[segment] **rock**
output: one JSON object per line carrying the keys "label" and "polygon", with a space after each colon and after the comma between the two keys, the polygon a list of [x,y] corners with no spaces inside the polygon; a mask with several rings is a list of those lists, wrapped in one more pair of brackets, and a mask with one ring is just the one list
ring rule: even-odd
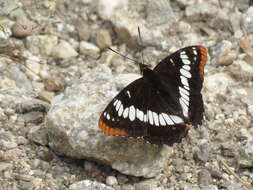
{"label": "rock", "polygon": [[77,25],[77,29],[79,36],[80,40],[83,41],[87,41],[91,38],[92,30],[90,27],[91,26],[87,23],[84,23]]}
{"label": "rock", "polygon": [[209,75],[205,78],[204,85],[206,88],[210,96],[210,97],[215,98],[214,96],[218,94],[218,93],[223,94],[227,93],[226,92],[227,87],[234,83],[234,81],[228,74],[222,73],[215,73],[217,74]]}
{"label": "rock", "polygon": [[204,185],[210,185],[212,183],[212,179],[211,175],[209,171],[205,169],[202,169],[198,174],[198,183]]}
{"label": "rock", "polygon": [[4,139],[0,140],[0,147],[2,147],[4,149],[13,149],[17,147],[18,146],[16,142],[13,141],[3,140]]}
{"label": "rock", "polygon": [[45,78],[43,81],[46,90],[51,91],[58,92],[56,91],[63,92],[66,86],[66,83],[63,77],[60,77],[56,75],[52,75],[48,78]]}
{"label": "rock", "polygon": [[69,190],[78,190],[82,189],[89,190],[115,190],[114,188],[110,187],[98,182],[94,181],[87,180],[83,180],[83,181],[76,182],[72,184],[69,186]]}
{"label": "rock", "polygon": [[217,13],[217,7],[206,2],[201,2],[203,3],[197,3],[186,7],[185,13],[186,17],[187,17],[194,21],[198,21],[202,19],[215,18]]}
{"label": "rock", "polygon": [[10,170],[13,166],[12,164],[4,162],[0,162],[0,172],[2,172],[6,170]]}
{"label": "rock", "polygon": [[57,45],[58,41],[58,37],[53,35],[34,35],[26,38],[26,46],[31,53],[35,55],[48,56],[52,56],[53,52],[59,47],[60,48],[64,48],[66,47],[58,46]]}
{"label": "rock", "polygon": [[251,168],[253,165],[253,138],[251,138],[251,139],[243,141],[244,142],[240,143],[240,153],[239,166],[242,168]]}
{"label": "rock", "polygon": [[236,53],[238,52],[232,51],[227,54],[225,55],[220,55],[218,58],[218,65],[225,66],[232,64],[235,59],[237,59],[238,54]]}
{"label": "rock", "polygon": [[39,31],[41,28],[41,26],[37,26],[31,21],[26,19],[22,19],[17,21],[16,22],[12,27],[11,29],[12,31],[13,36],[19,38],[24,38],[28,36],[32,35]]}
{"label": "rock", "polygon": [[106,184],[110,186],[114,186],[118,185],[118,182],[116,177],[114,176],[107,176],[106,179]]}
{"label": "rock", "polygon": [[[159,147],[147,143],[140,139],[133,139],[121,137],[114,137],[103,134],[98,127],[98,121],[99,115],[105,107],[108,102],[117,92],[116,88],[123,87],[132,80],[136,79],[137,75],[133,75],[127,74],[118,76],[113,76],[106,73],[102,73],[86,72],[80,81],[76,81],[71,87],[66,89],[63,97],[57,103],[53,105],[48,113],[46,120],[46,126],[49,137],[49,146],[58,153],[76,158],[87,158],[96,160],[108,164],[113,168],[125,174],[136,176],[152,177],[161,172],[169,155],[171,154],[170,147]],[[93,110],[98,110],[95,112],[91,111]]]}
{"label": "rock", "polygon": [[96,58],[100,57],[99,56],[99,52],[100,52],[99,48],[95,45],[91,43],[85,41],[81,41],[80,43],[79,50],[80,48],[80,53],[85,55],[89,57]]}
{"label": "rock", "polygon": [[147,16],[147,22],[149,26],[157,27],[159,25],[165,24],[169,23],[166,21],[175,19],[175,16],[173,10],[170,5],[170,1],[149,1],[146,8],[145,9]]}
{"label": "rock", "polygon": [[32,126],[29,131],[28,134],[28,136],[29,140],[30,140],[36,143],[43,145],[47,145],[48,143],[47,133],[46,130],[43,125],[35,125],[37,126]]}
{"label": "rock", "polygon": [[16,88],[16,85],[14,80],[12,80],[9,78],[5,76],[0,76],[0,87],[1,89]]}
{"label": "rock", "polygon": [[201,185],[200,188],[201,186],[201,190],[219,190],[219,188],[215,185]]}
{"label": "rock", "polygon": [[247,11],[242,14],[242,21],[243,25],[245,28],[248,34],[253,32],[253,6],[252,6],[248,8]]}
{"label": "rock", "polygon": [[55,95],[55,93],[54,92],[50,92],[45,90],[43,90],[39,92],[39,97],[40,99],[49,103],[50,103],[52,99]]}
{"label": "rock", "polygon": [[195,161],[199,161],[204,163],[208,161],[209,160],[209,156],[207,152],[203,151],[196,151],[194,154],[194,159]]}
{"label": "rock", "polygon": [[143,20],[140,19],[136,17],[128,17],[130,16],[128,15],[133,14],[125,8],[128,7],[128,0],[118,1],[116,0],[112,1],[104,0],[100,0],[98,4],[98,14],[103,18],[107,20],[110,20],[115,27],[115,31],[117,34],[117,38],[119,42],[126,43],[129,47],[133,48],[137,48],[138,46],[137,42],[138,36],[138,29],[137,31],[138,26],[140,27],[144,34],[147,29],[144,24]]}
{"label": "rock", "polygon": [[26,138],[22,136],[18,136],[17,140],[17,144],[20,145],[25,145],[29,143],[29,142]]}
{"label": "rock", "polygon": [[8,72],[10,78],[15,81],[15,85],[19,88],[21,88],[29,92],[31,92],[33,89],[32,84],[30,80],[28,78],[24,73],[25,72],[22,72],[18,66],[14,66],[15,65],[11,66],[8,66],[8,69],[7,67],[6,72]]}
{"label": "rock", "polygon": [[67,41],[61,40],[58,45],[55,46],[53,50],[53,55],[55,59],[67,59],[72,58],[78,56],[78,53],[76,51]]}
{"label": "rock", "polygon": [[22,114],[19,115],[18,121],[27,122],[38,124],[41,123],[44,117],[44,113],[42,112],[38,112],[34,111],[36,112],[30,112]]}
{"label": "rock", "polygon": [[112,45],[112,41],[109,31],[104,29],[101,29],[97,31],[96,38],[96,42],[100,49],[102,50],[106,48],[111,46]]}
{"label": "rock", "polygon": [[17,0],[4,0],[0,2],[4,5],[1,5],[0,12],[0,16],[6,15],[10,13],[18,7],[18,5],[19,1]]}

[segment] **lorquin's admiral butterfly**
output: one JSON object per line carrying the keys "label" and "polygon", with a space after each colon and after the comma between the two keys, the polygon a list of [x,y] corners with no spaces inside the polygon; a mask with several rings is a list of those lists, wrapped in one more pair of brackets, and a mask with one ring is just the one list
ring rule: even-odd
{"label": "lorquin's admiral butterfly", "polygon": [[202,123],[204,109],[201,92],[204,76],[204,68],[207,58],[207,53],[206,48],[199,46],[190,46],[179,50],[159,62],[153,70],[149,69],[146,64],[140,63],[140,70],[143,76],[142,78],[136,80],[123,89],[109,104],[101,115],[99,121],[99,126],[102,131],[109,135],[118,135],[134,137],[142,137],[151,143],[160,145],[164,144],[171,145],[176,142],[181,142],[181,139],[187,135],[190,125],[196,126]]}

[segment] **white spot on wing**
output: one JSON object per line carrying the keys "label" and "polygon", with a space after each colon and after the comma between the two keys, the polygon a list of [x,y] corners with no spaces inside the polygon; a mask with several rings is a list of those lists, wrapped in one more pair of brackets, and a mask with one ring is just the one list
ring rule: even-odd
{"label": "white spot on wing", "polygon": [[119,100],[116,105],[116,111],[118,111],[121,105],[121,101]]}
{"label": "white spot on wing", "polygon": [[128,107],[126,108],[125,109],[123,113],[123,117],[126,118],[128,117],[129,108]]}
{"label": "white spot on wing", "polygon": [[143,121],[144,117],[143,119],[144,114],[143,111],[142,111],[137,108],[136,115],[137,118],[141,121]]}
{"label": "white spot on wing", "polygon": [[188,108],[189,105],[189,101],[184,99],[185,98],[181,97],[182,100]]}
{"label": "white spot on wing", "polygon": [[157,113],[153,112],[153,119],[156,126],[159,126],[159,122]]}
{"label": "white spot on wing", "polygon": [[185,102],[184,102],[182,98],[180,98],[179,101],[183,111],[183,115],[186,117],[188,117],[188,107]]}
{"label": "white spot on wing", "polygon": [[147,112],[148,116],[149,122],[151,125],[155,124],[153,122],[153,116],[152,111],[148,110],[148,114]]}
{"label": "white spot on wing", "polygon": [[144,122],[147,122],[147,115],[145,113],[144,118]]}
{"label": "white spot on wing", "polygon": [[180,73],[184,76],[188,78],[191,78],[191,73],[181,68],[180,71]]}
{"label": "white spot on wing", "polygon": [[182,59],[182,62],[186,65],[190,65],[191,64],[190,60],[186,59]]}
{"label": "white spot on wing", "polygon": [[132,106],[130,106],[129,111],[129,118],[131,121],[135,120],[135,108],[132,104]]}
{"label": "white spot on wing", "polygon": [[115,107],[116,105],[119,100],[117,99],[116,99],[113,104]]}
{"label": "white spot on wing", "polygon": [[185,122],[183,120],[183,119],[175,115],[170,115],[171,119],[177,124]]}
{"label": "white spot on wing", "polygon": [[189,96],[186,94],[180,89],[179,91],[181,96],[182,97],[187,101],[189,102]]}
{"label": "white spot on wing", "polygon": [[124,108],[123,110],[123,105],[121,103],[121,105],[118,112],[118,116],[121,116],[123,112]]}
{"label": "white spot on wing", "polygon": [[184,88],[189,91],[189,89],[190,91],[189,86],[185,86],[184,84]]}
{"label": "white spot on wing", "polygon": [[190,71],[190,69],[191,69],[189,65],[183,65],[183,69],[187,70],[185,71]]}
{"label": "white spot on wing", "polygon": [[188,56],[185,54],[181,54],[184,52],[181,52],[180,57],[182,59],[188,59]]}
{"label": "white spot on wing", "polygon": [[110,115],[107,113],[106,117],[108,121],[109,119],[110,121]]}
{"label": "white spot on wing", "polygon": [[166,123],[162,115],[163,114],[159,114],[159,121],[162,126],[165,126],[166,124]]}
{"label": "white spot on wing", "polygon": [[194,55],[197,55],[197,52],[194,48],[193,51]]}
{"label": "white spot on wing", "polygon": [[164,113],[161,114],[168,125],[173,125],[174,123],[168,115]]}
{"label": "white spot on wing", "polygon": [[131,96],[130,91],[127,90],[126,92],[129,98],[131,98]]}
{"label": "white spot on wing", "polygon": [[180,76],[182,84],[185,86],[189,86],[188,79],[186,77],[182,76]]}
{"label": "white spot on wing", "polygon": [[179,87],[180,93],[184,93],[185,95],[189,96],[189,91],[185,89],[180,86]]}
{"label": "white spot on wing", "polygon": [[104,117],[105,117],[107,113],[105,111],[104,113]]}

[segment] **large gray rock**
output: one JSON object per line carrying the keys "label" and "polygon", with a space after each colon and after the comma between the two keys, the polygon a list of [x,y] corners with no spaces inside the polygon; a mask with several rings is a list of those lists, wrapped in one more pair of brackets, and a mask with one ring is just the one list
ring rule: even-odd
{"label": "large gray rock", "polygon": [[124,174],[136,176],[153,177],[160,173],[164,166],[168,157],[172,152],[172,148],[166,146],[160,147],[146,143],[141,139],[126,138],[117,136],[108,136],[102,133],[98,126],[98,121],[100,114],[103,110],[108,102],[116,95],[118,86],[121,88],[140,76],[133,74],[127,74],[118,76],[114,76],[107,74],[93,72],[95,73],[87,73],[78,81],[74,83],[72,87],[67,88],[62,98],[57,97],[57,101],[52,100],[53,104],[47,115],[46,122],[46,126],[48,131],[49,143],[50,147],[60,154],[78,158],[87,158],[107,164]]}

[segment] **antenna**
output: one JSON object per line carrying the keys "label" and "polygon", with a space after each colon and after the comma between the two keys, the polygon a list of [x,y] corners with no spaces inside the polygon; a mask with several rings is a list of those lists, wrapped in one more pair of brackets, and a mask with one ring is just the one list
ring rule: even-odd
{"label": "antenna", "polygon": [[114,50],[109,47],[108,48],[108,49],[119,55],[124,58],[136,63],[138,63],[138,61],[130,58]]}
{"label": "antenna", "polygon": [[[140,32],[140,28],[138,25],[138,33],[141,46],[142,48],[143,44]],[[144,59],[143,52],[141,49],[141,53],[142,63],[144,66]]]}

